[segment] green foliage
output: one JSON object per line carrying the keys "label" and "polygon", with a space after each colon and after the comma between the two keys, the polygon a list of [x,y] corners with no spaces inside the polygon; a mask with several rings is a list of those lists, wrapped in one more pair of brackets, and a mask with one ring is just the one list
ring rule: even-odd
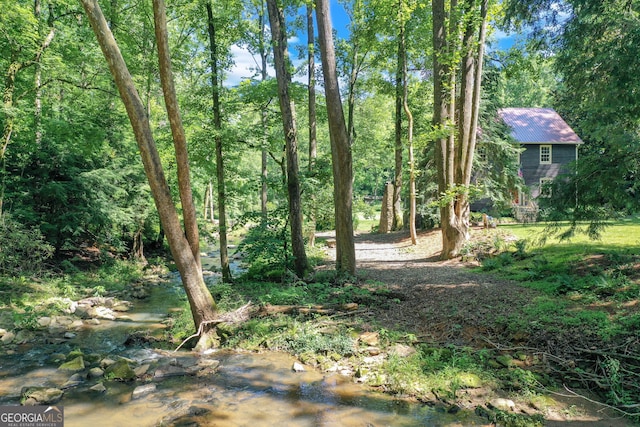
{"label": "green foliage", "polygon": [[237,250],[243,254],[243,261],[248,267],[244,275],[247,279],[280,280],[284,277],[286,271],[293,266],[290,251],[290,235],[287,231],[286,211],[281,210],[270,215],[267,219],[263,219],[259,213],[250,213],[245,215],[240,223],[248,227],[248,230]]}
{"label": "green foliage", "polygon": [[294,322],[288,330],[282,332],[281,334],[270,341],[270,348],[276,350],[280,350],[289,352],[298,355],[305,353],[326,354],[336,353],[342,356],[349,356],[355,353],[355,341],[349,337],[349,333],[327,334],[323,333],[313,326]]}
{"label": "green foliage", "polygon": [[0,218],[0,274],[8,276],[16,276],[41,273],[46,266],[45,262],[53,256],[53,247],[47,243],[39,229],[34,227],[28,228],[17,222],[6,214]]}

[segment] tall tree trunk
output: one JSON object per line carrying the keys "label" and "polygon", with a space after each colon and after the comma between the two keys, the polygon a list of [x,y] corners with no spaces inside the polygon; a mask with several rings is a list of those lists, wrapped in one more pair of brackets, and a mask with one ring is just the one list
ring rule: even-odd
{"label": "tall tree trunk", "polygon": [[401,196],[402,188],[403,148],[402,120],[404,89],[403,81],[406,60],[404,40],[404,21],[401,16],[401,11],[402,5],[400,0],[397,7],[399,7],[398,14],[400,18],[397,51],[396,85],[395,104],[395,158],[393,196],[393,230],[400,230],[403,226],[403,217]]}
{"label": "tall tree trunk", "polygon": [[157,150],[146,111],[115,40],[96,0],[81,0],[82,4],[111,71],[130,120],[139,149],[146,174],[161,222],[188,298],[194,322],[197,328],[203,327],[203,333],[199,344],[208,346],[215,335],[215,331],[207,327],[208,322],[214,319],[216,312],[216,305],[203,280],[202,271],[194,257],[181,225],[163,170],[160,157]]}
{"label": "tall tree trunk", "polygon": [[402,28],[400,41],[401,45],[403,70],[402,68],[402,82],[403,90],[402,99],[403,109],[407,118],[407,132],[408,152],[409,174],[409,192],[410,204],[409,225],[411,240],[413,245],[417,245],[416,216],[416,193],[415,170],[415,162],[413,148],[413,133],[414,119],[408,104],[408,77],[406,43],[404,31]]}
{"label": "tall tree trunk", "polygon": [[226,193],[224,175],[224,166],[222,144],[222,126],[221,109],[219,96],[220,86],[220,80],[218,72],[218,58],[215,26],[211,3],[209,0],[206,4],[208,22],[208,30],[210,45],[210,55],[212,96],[215,134],[216,170],[218,201],[219,221],[219,238],[221,269],[223,282],[231,282],[232,278],[229,261],[228,252],[227,233],[226,210]]}
{"label": "tall tree trunk", "polygon": [[[468,192],[476,138],[482,66],[482,58],[486,29],[487,0],[469,0],[462,4],[462,8],[458,7],[456,0],[450,0],[448,15],[445,0],[432,0],[433,12],[434,62],[434,126],[443,131],[436,143],[436,163],[438,170],[439,194],[447,194],[441,205],[441,221],[443,241],[442,259],[457,257],[463,245],[469,239],[469,201]],[[458,70],[460,74],[459,98],[457,104],[455,97]],[[446,124],[457,123],[456,133],[450,129],[445,134]],[[455,57],[461,58],[459,63],[451,60]],[[462,34],[462,39],[458,40],[459,34]],[[447,30],[447,17],[449,25]]]}
{"label": "tall tree trunk", "polygon": [[[267,182],[268,174],[268,149],[269,145],[268,138],[268,126],[267,122],[268,110],[268,104],[261,106],[261,122],[263,137],[261,152],[261,190],[260,195],[262,220],[266,222],[268,214],[267,204],[268,200],[268,186]],[[261,81],[264,82],[268,79],[267,70],[267,58],[268,54],[265,34],[266,30],[265,21],[265,2],[262,0],[260,5],[259,18],[260,31],[259,34],[259,44],[261,63]]]}
{"label": "tall tree trunk", "polygon": [[[308,171],[310,176],[313,176],[317,154],[317,136],[316,107],[316,97],[315,86],[316,82],[315,75],[315,49],[314,36],[313,13],[313,4],[311,0],[307,1],[306,8],[308,47],[308,112],[309,134],[309,154]],[[308,243],[310,247],[315,246],[315,240],[317,209],[317,200],[313,191],[310,197],[309,234],[309,239]]]}
{"label": "tall tree trunk", "polygon": [[287,185],[289,204],[289,216],[291,232],[292,248],[294,259],[294,269],[297,275],[302,278],[308,267],[303,235],[301,201],[297,149],[297,134],[295,120],[294,106],[289,94],[290,76],[284,15],[276,0],[267,0],[267,5],[272,37],[276,75],[278,86],[279,101],[283,122],[283,129],[285,137],[286,160],[287,164]]}
{"label": "tall tree trunk", "polygon": [[172,70],[168,41],[166,14],[166,8],[163,0],[153,0],[154,22],[161,84],[174,144],[177,169],[178,186],[182,209],[185,234],[195,260],[199,268],[201,267],[199,236],[195,205],[193,200],[186,138],[179,109]]}
{"label": "tall tree trunk", "polygon": [[324,79],[332,157],[332,166],[334,182],[334,202],[336,229],[336,270],[340,273],[355,275],[356,268],[355,247],[353,231],[352,206],[353,190],[352,153],[344,117],[338,82],[336,62],[331,20],[329,13],[329,4],[327,0],[316,0],[316,15],[318,26],[318,37],[320,45]]}

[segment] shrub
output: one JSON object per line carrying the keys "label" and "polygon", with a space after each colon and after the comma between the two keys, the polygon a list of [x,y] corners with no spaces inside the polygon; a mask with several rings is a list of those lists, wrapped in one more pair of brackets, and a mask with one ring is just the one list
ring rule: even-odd
{"label": "shrub", "polygon": [[0,218],[0,273],[4,275],[16,277],[21,275],[39,273],[45,268],[45,261],[49,259],[54,253],[54,248],[46,242],[40,230],[34,227],[28,228],[13,219],[6,214]]}

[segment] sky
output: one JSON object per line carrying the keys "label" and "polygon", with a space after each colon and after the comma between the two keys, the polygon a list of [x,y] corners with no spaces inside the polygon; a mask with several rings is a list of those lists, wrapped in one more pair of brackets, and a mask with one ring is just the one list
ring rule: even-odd
{"label": "sky", "polygon": [[[254,76],[260,60],[252,55],[247,49],[241,46],[235,45],[232,48],[235,64],[228,73],[225,82],[225,86],[230,87],[236,86],[242,81]],[[339,38],[347,38],[349,35],[349,18],[343,6],[336,0],[330,0],[330,11],[333,27],[337,33]],[[289,48],[293,64],[296,68],[304,63],[305,59],[298,59],[295,52],[296,46],[301,45],[306,46],[307,40],[306,29],[295,36],[289,39]],[[497,42],[497,49],[505,50],[512,46],[521,36],[514,34],[508,34],[502,31],[496,30],[492,36]],[[293,80],[303,83],[307,82],[307,74],[294,76]],[[270,65],[267,72],[270,76],[275,77],[275,70]],[[304,9],[301,9],[301,14],[305,13]]]}
{"label": "sky", "polygon": [[[234,45],[231,49],[234,59],[235,64],[228,73],[224,84],[228,87],[232,87],[237,85],[242,81],[255,75],[255,71],[260,61],[259,57],[254,57],[244,46]],[[349,31],[348,27],[349,23],[349,19],[344,8],[339,4],[337,0],[330,0],[330,12],[334,29],[338,33],[338,37],[343,38],[348,37]],[[304,31],[299,33],[288,40],[289,48],[293,64],[296,68],[306,61],[303,59],[298,59],[295,50],[298,45],[307,46],[306,28]],[[306,83],[307,79],[306,75],[299,76],[294,76],[294,81]],[[275,78],[275,71],[272,66],[268,66],[268,74]],[[303,8],[301,13],[305,13]]]}

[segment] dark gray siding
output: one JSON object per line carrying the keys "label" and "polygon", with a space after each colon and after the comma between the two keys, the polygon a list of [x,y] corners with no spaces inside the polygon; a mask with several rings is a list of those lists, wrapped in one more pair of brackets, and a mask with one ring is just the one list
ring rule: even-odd
{"label": "dark gray siding", "polygon": [[552,164],[540,164],[540,144],[524,144],[525,151],[521,153],[521,171],[526,185],[530,187],[532,199],[539,195],[539,184],[541,178],[554,178],[561,174],[569,171],[567,165],[575,160],[576,156],[576,145],[561,145],[545,144],[552,145]]}

